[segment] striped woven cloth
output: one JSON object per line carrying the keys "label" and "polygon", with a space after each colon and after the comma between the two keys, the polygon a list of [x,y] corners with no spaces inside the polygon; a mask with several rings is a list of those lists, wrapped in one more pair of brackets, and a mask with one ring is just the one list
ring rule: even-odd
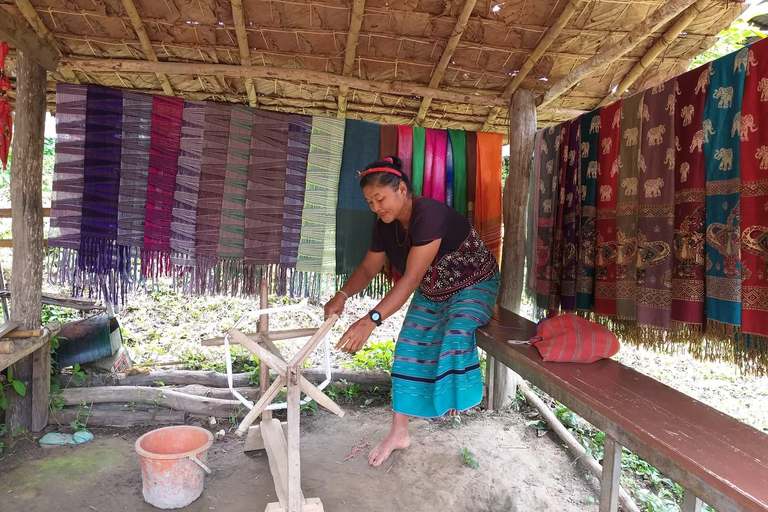
{"label": "striped woven cloth", "polygon": [[302,217],[301,237],[298,252],[297,270],[302,271],[324,273],[334,273],[336,268],[336,217],[337,199],[345,126],[345,120],[314,115],[312,122],[312,130],[307,164],[306,187]]}
{"label": "striped woven cloth", "polygon": [[398,134],[397,155],[401,160],[403,172],[407,174],[410,178],[412,175],[413,147],[414,140],[413,137],[413,127],[409,126],[402,126],[398,125],[397,128]]}
{"label": "striped woven cloth", "polygon": [[307,167],[312,124],[312,117],[292,113],[289,118],[286,171],[286,183],[280,263],[283,268],[295,268],[297,264],[298,250],[301,234],[302,211],[304,203]]}
{"label": "striped woven cloth", "polygon": [[245,207],[250,155],[250,145],[253,122],[253,112],[250,108],[240,105],[233,105],[231,110],[226,170],[222,200],[218,253],[219,258],[242,258],[244,254]]}

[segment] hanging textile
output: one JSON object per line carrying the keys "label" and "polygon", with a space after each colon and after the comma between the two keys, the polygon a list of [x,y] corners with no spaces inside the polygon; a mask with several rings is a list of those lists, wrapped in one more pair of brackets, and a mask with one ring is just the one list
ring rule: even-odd
{"label": "hanging textile", "polygon": [[345,120],[314,115],[312,119],[312,129],[307,163],[306,186],[302,218],[301,239],[298,250],[297,270],[306,272],[333,273],[336,269],[336,213],[345,125]]}
{"label": "hanging textile", "polygon": [[477,145],[478,141],[477,132],[470,132],[465,132],[466,144],[466,151],[467,173],[466,177],[467,217],[470,224],[474,225],[475,206],[476,194],[477,167],[478,149]]}
{"label": "hanging textile", "polygon": [[11,89],[11,85],[5,70],[5,57],[10,50],[8,45],[5,41],[1,41],[0,44],[0,162],[3,166],[4,171],[6,168],[11,144],[13,125],[12,109],[8,101]]}
{"label": "hanging textile", "polygon": [[380,127],[379,158],[380,159],[385,158],[385,157],[398,155],[398,145],[399,133],[397,125],[387,124],[382,124]]}
{"label": "hanging textile", "polygon": [[535,304],[536,284],[536,272],[535,251],[537,238],[536,233],[536,215],[538,211],[538,197],[539,193],[538,186],[539,180],[538,171],[540,167],[540,153],[542,141],[543,131],[541,129],[536,133],[534,145],[534,153],[530,163],[529,174],[530,177],[528,189],[526,211],[525,250],[525,280],[523,290],[524,295],[528,298]]}
{"label": "hanging textile", "polygon": [[565,179],[567,167],[567,155],[568,151],[567,144],[569,139],[570,123],[564,123],[559,126],[559,132],[556,136],[555,143],[555,153],[558,160],[557,166],[557,185],[553,195],[553,208],[555,213],[551,255],[551,274],[548,309],[550,316],[554,316],[560,308],[564,248],[563,246],[564,234],[563,229],[565,198]]}
{"label": "hanging textile", "polygon": [[447,132],[444,130],[426,129],[426,141],[423,185],[423,195],[445,203],[446,158],[447,148]]}
{"label": "hanging textile", "polygon": [[562,256],[561,308],[565,311],[576,311],[576,284],[577,262],[579,247],[580,210],[580,166],[579,149],[581,130],[581,118],[571,121],[568,131],[567,149],[564,153],[563,160],[566,166],[564,183],[563,230],[564,241]]}
{"label": "hanging textile", "polygon": [[205,102],[190,100],[185,100],[183,110],[176,184],[172,214],[170,247],[172,264],[177,267],[194,267],[196,255],[195,248],[196,216],[201,166],[202,162],[204,124],[205,118]]}
{"label": "hanging textile", "polygon": [[596,245],[597,241],[596,214],[598,176],[597,172],[599,148],[600,114],[601,108],[581,116],[581,140],[579,148],[581,163],[581,231],[579,251],[579,262],[577,272],[577,309],[585,311],[591,311],[594,304]]}
{"label": "hanging textile", "polygon": [[397,125],[398,140],[397,145],[397,156],[401,159],[402,167],[402,171],[406,173],[410,178],[412,174],[413,146],[414,142],[413,133],[413,127],[409,126],[403,126]]}
{"label": "hanging textile", "polygon": [[706,167],[706,292],[707,336],[713,338],[730,338],[741,323],[741,288],[742,268],[740,254],[741,223],[740,194],[740,136],[733,128],[736,114],[740,111],[746,70],[750,63],[736,59],[739,53],[735,52],[712,62],[710,84],[703,118],[702,136]]}
{"label": "hanging textile", "polygon": [[426,130],[422,127],[413,127],[412,133],[413,137],[412,170],[412,190],[415,195],[424,195],[424,177],[425,165],[426,143]]}
{"label": "hanging textile", "polygon": [[638,161],[640,154],[639,150],[641,145],[640,139],[643,133],[644,112],[647,108],[643,101],[645,92],[640,92],[623,100],[621,106],[621,136],[619,142],[618,168],[610,171],[618,173],[616,228],[616,318],[622,321],[634,321],[636,316],[636,269],[637,207]]}
{"label": "hanging textile", "polygon": [[286,181],[286,168],[288,145],[289,115],[280,113],[256,110],[254,113],[246,200],[245,221],[244,262],[245,266],[278,264],[280,260]]}
{"label": "hanging textile", "polygon": [[705,65],[679,76],[677,82],[679,92],[675,120],[675,135],[677,139],[675,166],[675,217],[674,272],[672,282],[672,318],[678,334],[688,333],[701,335],[704,322],[705,288],[705,187],[706,173],[703,149],[703,117],[710,76],[710,65]]}
{"label": "hanging textile", "polygon": [[537,171],[536,219],[534,227],[536,231],[535,266],[536,286],[536,307],[543,311],[548,311],[550,304],[550,295],[553,288],[552,257],[553,251],[558,189],[560,158],[558,149],[561,125],[556,125],[542,130],[537,143],[537,160],[539,164]]}
{"label": "hanging textile", "polygon": [[766,206],[768,202],[768,129],[765,125],[768,119],[768,40],[763,39],[744,49],[739,62],[746,62],[747,67],[743,100],[739,120],[734,119],[733,128],[741,138],[741,234],[741,252],[743,269],[742,288],[742,332],[752,335],[745,348],[756,348],[762,344],[760,351],[763,364],[768,366],[768,299],[768,226]]}
{"label": "hanging textile", "polygon": [[88,86],[85,131],[84,172],[81,235],[78,262],[78,267],[87,273],[104,275],[116,269],[116,259],[117,220],[120,178],[120,165],[122,126],[122,94],[120,90],[97,86]]}
{"label": "hanging textile", "polygon": [[[370,245],[372,227],[375,220],[375,214],[371,211],[359,185],[358,171],[362,171],[368,165],[378,159],[380,130],[378,124],[349,119],[346,122],[338,194],[336,237],[336,273],[342,276],[349,276],[362,261]],[[414,127],[414,139],[417,131]]]}
{"label": "hanging textile", "polygon": [[307,164],[312,126],[312,117],[292,113],[289,118],[288,147],[286,174],[286,186],[284,216],[280,263],[283,268],[295,268],[297,263],[298,249],[300,241],[302,212],[306,183]]}
{"label": "hanging textile", "polygon": [[477,170],[476,193],[474,226],[480,237],[499,262],[501,261],[502,231],[502,205],[501,176],[503,135],[499,133],[491,133],[477,132]]}
{"label": "hanging textile", "polygon": [[447,147],[445,164],[445,203],[449,206],[454,207],[453,186],[453,176],[454,172],[453,163],[453,152],[450,137],[447,137]]}
{"label": "hanging textile", "polygon": [[451,144],[453,171],[453,180],[452,184],[453,198],[453,208],[466,217],[467,215],[467,161],[466,138],[464,130],[448,130]]}
{"label": "hanging textile", "polygon": [[597,233],[595,276],[595,313],[609,317],[616,316],[616,216],[618,177],[617,169],[618,163],[619,138],[621,134],[621,100],[600,109],[600,120],[599,152],[597,166],[598,189],[596,229]]}
{"label": "hanging textile", "polygon": [[147,194],[144,249],[145,256],[143,262],[146,269],[145,275],[162,275],[170,272],[170,239],[173,204],[179,151],[184,99],[164,96],[154,96],[153,101],[151,140]]}
{"label": "hanging textile", "polygon": [[[69,252],[80,248],[84,170],[87,87],[68,84],[57,83],[56,90],[57,105],[55,158],[50,227],[48,246],[52,248],[61,248]],[[70,274],[71,266],[66,266],[66,262],[62,260],[60,264],[65,265],[58,269],[62,285]],[[143,244],[143,221],[141,239]]]}

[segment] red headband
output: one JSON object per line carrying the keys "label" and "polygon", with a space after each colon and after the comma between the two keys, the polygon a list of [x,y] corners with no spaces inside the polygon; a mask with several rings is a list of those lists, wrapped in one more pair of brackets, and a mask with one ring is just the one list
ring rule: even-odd
{"label": "red headband", "polygon": [[358,170],[358,178],[362,178],[369,174],[376,172],[385,172],[389,173],[394,174],[402,179],[402,172],[395,169],[384,167],[375,167],[366,170],[361,173]]}

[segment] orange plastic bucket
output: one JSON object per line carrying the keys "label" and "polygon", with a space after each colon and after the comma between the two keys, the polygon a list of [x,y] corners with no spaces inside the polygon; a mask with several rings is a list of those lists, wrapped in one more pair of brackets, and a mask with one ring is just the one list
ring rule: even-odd
{"label": "orange plastic bucket", "polygon": [[207,430],[193,426],[172,426],[154,430],[140,437],[135,444],[136,452],[141,456],[142,472],[143,496],[146,502],[160,509],[172,509],[184,507],[196,500],[203,491],[205,474],[210,472],[207,466],[207,452],[213,441],[213,435]]}

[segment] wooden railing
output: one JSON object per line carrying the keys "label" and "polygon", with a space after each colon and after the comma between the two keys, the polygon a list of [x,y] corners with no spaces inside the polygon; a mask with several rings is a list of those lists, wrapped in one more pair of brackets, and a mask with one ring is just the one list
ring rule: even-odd
{"label": "wooden railing", "polygon": [[[12,218],[12,209],[8,208],[0,209],[0,219],[5,218]],[[13,244],[13,239],[0,239],[0,248],[12,248]],[[49,218],[51,210],[48,206],[43,209],[43,218]],[[47,238],[43,240],[45,248],[46,246],[47,248],[48,240]]]}

